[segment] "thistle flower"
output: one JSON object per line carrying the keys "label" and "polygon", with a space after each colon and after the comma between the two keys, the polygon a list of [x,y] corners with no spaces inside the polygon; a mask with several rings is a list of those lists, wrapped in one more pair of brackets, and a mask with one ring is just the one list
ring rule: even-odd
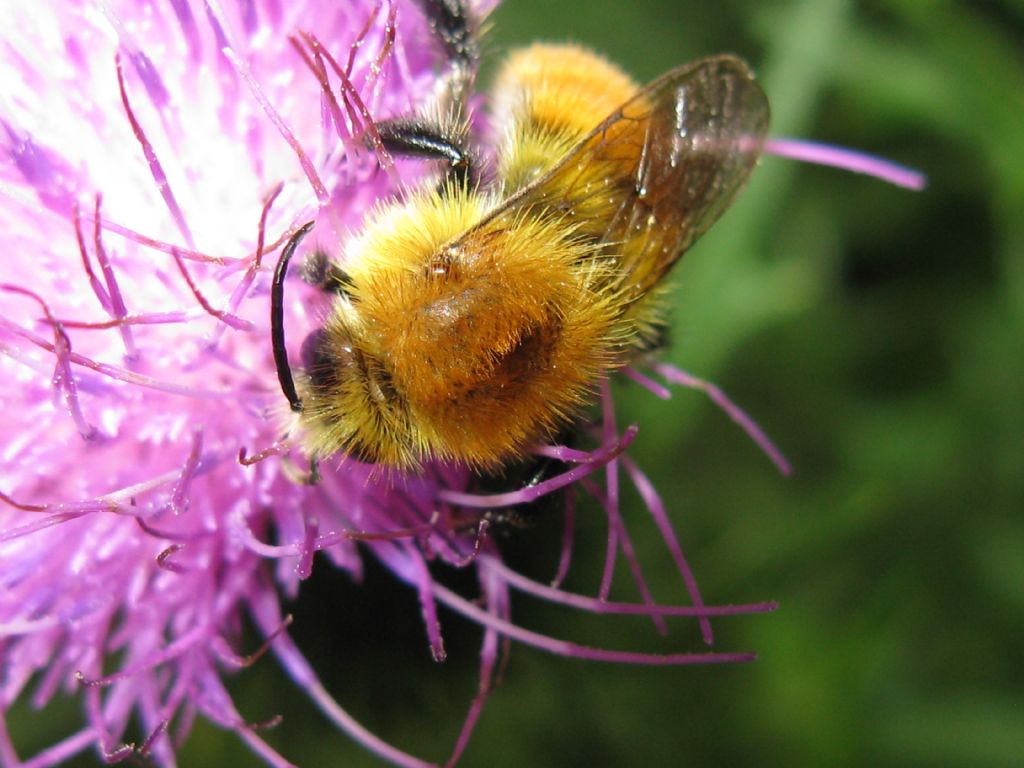
{"label": "thistle flower", "polygon": [[[536,485],[491,496],[476,495],[466,471],[436,464],[419,475],[383,480],[369,467],[349,460],[325,468],[319,486],[302,485],[280,434],[280,402],[268,338],[269,256],[314,214],[325,249],[355,227],[373,202],[419,172],[416,163],[402,164],[393,172],[355,139],[373,131],[373,120],[411,113],[433,84],[430,32],[415,5],[401,0],[324,3],[154,4],[129,0],[92,4],[55,1],[12,9],[2,59],[8,75],[0,95],[0,240],[3,246],[0,329],[2,463],[0,467],[0,765],[43,767],[93,747],[109,762],[140,754],[168,766],[196,714],[234,731],[271,765],[288,765],[238,713],[223,683],[224,675],[251,662],[240,646],[244,622],[251,621],[283,668],[329,718],[364,746],[399,766],[425,764],[365,730],[338,706],[290,638],[280,600],[295,596],[319,552],[334,566],[357,574],[367,552],[418,591],[431,650],[439,661],[445,654],[435,607],[439,601],[483,625],[482,679],[450,761],[463,751],[487,693],[504,636],[570,656],[631,663],[670,664],[742,661],[752,654],[704,652],[658,656],[582,646],[539,635],[512,623],[511,589],[587,611],[648,614],[660,628],[668,615],[696,616],[710,644],[710,615],[770,610],[770,604],[716,608],[704,606],[659,498],[639,468],[623,454],[637,430],[618,430],[606,391],[598,445],[591,453],[552,445],[539,452],[568,463],[570,470]],[[596,496],[608,514],[611,545],[599,600],[533,582],[505,567],[487,531],[486,510],[521,504],[575,483]],[[646,587],[618,508],[619,469],[637,486],[677,562],[693,605],[656,606]],[[6,712],[19,700],[41,708],[60,694],[81,699],[84,724],[51,748],[23,762],[6,725]],[[476,569],[482,602],[456,594],[433,580],[432,562]],[[784,466],[758,429],[714,388],[669,367],[654,369],[667,382],[704,388]],[[635,605],[607,601],[615,559],[624,554],[645,600]],[[294,328],[315,325],[318,310],[312,294],[292,300],[286,310]],[[662,397],[666,388],[635,370],[625,373]],[[555,584],[565,577],[570,555],[568,534]]]}

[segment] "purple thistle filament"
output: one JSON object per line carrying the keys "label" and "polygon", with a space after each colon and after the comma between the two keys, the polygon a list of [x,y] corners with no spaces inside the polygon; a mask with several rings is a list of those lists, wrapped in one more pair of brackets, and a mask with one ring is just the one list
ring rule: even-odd
{"label": "purple thistle filament", "polygon": [[[489,691],[503,636],[577,658],[644,665],[749,661],[751,653],[691,652],[657,655],[587,646],[537,634],[511,621],[511,590],[576,609],[611,615],[645,614],[659,630],[668,616],[694,617],[711,644],[710,617],[771,610],[772,605],[705,606],[654,487],[625,453],[637,428],[616,429],[609,394],[593,451],[546,445],[537,452],[566,462],[566,471],[537,485],[490,496],[475,495],[465,470],[437,464],[419,475],[382,481],[373,468],[351,461],[331,462],[316,489],[297,482],[304,458],[281,441],[284,405],[275,377],[267,322],[271,263],[297,226],[316,218],[313,239],[330,254],[375,202],[421,172],[423,165],[362,148],[365,136],[373,146],[374,121],[412,113],[436,80],[431,33],[412,0],[350,0],[346,2],[50,2],[12,8],[0,57],[6,75],[0,90],[0,398],[0,766],[51,766],[92,747],[108,762],[141,755],[167,767],[196,714],[234,732],[270,765],[289,765],[236,710],[222,678],[253,661],[240,641],[245,618],[254,622],[267,649],[330,720],[371,751],[400,766],[427,765],[369,732],[337,705],[291,638],[281,606],[313,572],[314,554],[356,574],[368,552],[417,592],[432,654],[445,658],[436,604],[443,603],[483,627],[480,691]],[[522,503],[570,486],[592,495],[608,514],[609,544],[599,600],[528,580],[504,566],[480,510]],[[640,493],[674,560],[691,604],[674,607],[654,604],[619,511],[620,475]],[[83,722],[52,747],[30,758],[20,755],[6,715],[17,702],[43,708],[59,694],[80,699]],[[754,423],[711,385],[661,365],[659,383],[635,370],[626,374],[659,397],[674,383],[708,391],[782,469],[789,466]],[[435,584],[429,564],[437,560],[476,571],[482,603]],[[315,328],[323,300],[295,285],[284,312],[290,329]],[[625,558],[643,600],[635,604],[606,600],[618,557]],[[450,761],[462,754],[486,695],[471,701]],[[557,583],[569,568],[571,506]]]}

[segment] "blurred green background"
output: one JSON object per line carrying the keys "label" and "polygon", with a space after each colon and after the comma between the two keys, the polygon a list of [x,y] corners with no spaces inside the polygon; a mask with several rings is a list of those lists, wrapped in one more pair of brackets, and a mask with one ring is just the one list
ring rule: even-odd
{"label": "blurred green background", "polygon": [[[780,601],[776,614],[718,620],[719,650],[757,650],[760,660],[750,665],[648,669],[581,663],[515,645],[503,683],[492,697],[461,766],[1024,766],[1024,224],[1024,2],[825,1],[507,0],[494,16],[489,56],[534,39],[577,40],[607,53],[642,81],[704,54],[733,50],[753,63],[773,105],[773,134],[827,141],[883,155],[926,171],[931,181],[925,193],[906,192],[863,177],[767,157],[738,203],[679,267],[670,360],[724,387],[782,446],[797,470],[783,479],[734,426],[699,394],[680,392],[667,404],[630,385],[618,388],[623,420],[642,424],[634,453],[663,494],[709,603]],[[321,566],[296,607],[296,635],[339,700],[380,735],[424,759],[445,760],[476,687],[478,628],[444,614],[449,660],[441,666],[430,661],[414,595],[372,564],[361,587]],[[304,767],[381,765],[329,726],[267,659],[231,681],[245,716],[258,721],[283,712],[286,722],[265,737]],[[642,621],[586,617],[517,596],[513,613],[521,625],[590,644],[661,652],[702,649],[694,622],[675,620],[667,640]],[[630,495],[628,522],[655,595],[666,603],[686,600],[669,558],[636,499]],[[199,722],[180,760],[183,766],[262,765],[235,737]],[[557,518],[503,542],[511,560],[542,581],[554,574]],[[606,539],[603,514],[582,512],[571,588],[594,594]],[[618,597],[634,599],[628,575],[620,568]]]}

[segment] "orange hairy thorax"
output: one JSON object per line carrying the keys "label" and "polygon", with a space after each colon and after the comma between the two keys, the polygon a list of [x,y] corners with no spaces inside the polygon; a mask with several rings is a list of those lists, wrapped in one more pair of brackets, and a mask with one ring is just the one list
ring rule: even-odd
{"label": "orange hairy thorax", "polygon": [[[387,463],[406,464],[431,456],[459,460],[475,466],[497,466],[557,431],[590,395],[599,374],[614,364],[621,344],[612,329],[613,309],[604,262],[583,258],[592,251],[564,223],[550,216],[520,217],[474,230],[456,211],[479,216],[488,209],[456,189],[442,195],[414,199],[404,208],[407,220],[397,227],[393,208],[379,226],[368,226],[360,259],[353,261],[351,297],[338,302],[325,328],[326,358],[345,362],[367,386],[348,386],[346,398],[317,397],[314,385],[306,403],[327,449],[341,440],[355,455]],[[447,225],[463,237],[445,246]],[[344,386],[344,374],[332,378],[331,387]],[[356,427],[346,434],[338,431],[343,424]]]}
{"label": "orange hairy thorax", "polygon": [[540,45],[513,54],[499,76],[493,117],[503,132],[496,149],[496,174],[487,183],[467,171],[472,162],[460,143],[458,126],[440,124],[431,132],[411,123],[391,129],[391,137],[406,149],[436,144],[453,170],[441,185],[419,188],[402,201],[382,203],[346,247],[338,265],[345,278],[324,327],[313,335],[293,409],[302,411],[303,441],[314,457],[343,453],[385,466],[410,468],[432,459],[496,469],[556,435],[588,403],[601,379],[655,344],[663,319],[660,301],[663,279],[676,261],[729,206],[756,164],[769,119],[767,101],[744,63],[730,56],[713,57],[674,69],[641,88],[600,56],[574,46]]}

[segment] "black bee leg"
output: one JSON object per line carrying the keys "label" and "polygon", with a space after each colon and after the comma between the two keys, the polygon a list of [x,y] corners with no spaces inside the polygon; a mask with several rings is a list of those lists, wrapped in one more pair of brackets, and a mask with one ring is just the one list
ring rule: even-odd
{"label": "black bee leg", "polygon": [[303,410],[303,404],[296,390],[288,360],[285,339],[283,316],[283,298],[284,282],[289,262],[301,241],[313,227],[313,222],[309,222],[296,231],[285,246],[274,272],[271,293],[271,334],[273,355],[279,383],[292,411],[298,413]]}
{"label": "black bee leg", "polygon": [[308,470],[304,471],[297,467],[289,457],[285,456],[282,463],[282,468],[286,477],[296,484],[310,486],[319,484],[321,477],[319,469],[319,461],[317,457],[311,457]]}
{"label": "black bee leg", "polygon": [[[552,494],[533,501],[502,508],[486,510],[480,519],[486,521],[497,533],[506,533],[514,529],[524,529],[532,527],[540,518],[553,509],[553,500],[562,494]],[[543,457],[527,463],[520,467],[520,472],[512,472],[517,481],[512,490],[520,490],[524,488],[534,487],[566,470],[566,465],[563,461],[549,457]]]}
{"label": "black bee leg", "polygon": [[445,179],[459,186],[467,187],[475,183],[475,161],[469,149],[465,128],[461,126],[446,126],[415,119],[397,119],[376,124],[383,147],[395,155],[445,161],[446,165]]}
{"label": "black bee leg", "polygon": [[417,0],[434,34],[442,46],[447,65],[439,81],[434,101],[425,112],[430,118],[395,119],[378,123],[376,128],[384,149],[395,155],[443,161],[446,165],[444,189],[453,183],[456,187],[471,187],[475,182],[475,159],[469,149],[468,126],[466,118],[466,105],[475,76],[479,57],[478,31],[479,21],[469,11],[463,0]]}

